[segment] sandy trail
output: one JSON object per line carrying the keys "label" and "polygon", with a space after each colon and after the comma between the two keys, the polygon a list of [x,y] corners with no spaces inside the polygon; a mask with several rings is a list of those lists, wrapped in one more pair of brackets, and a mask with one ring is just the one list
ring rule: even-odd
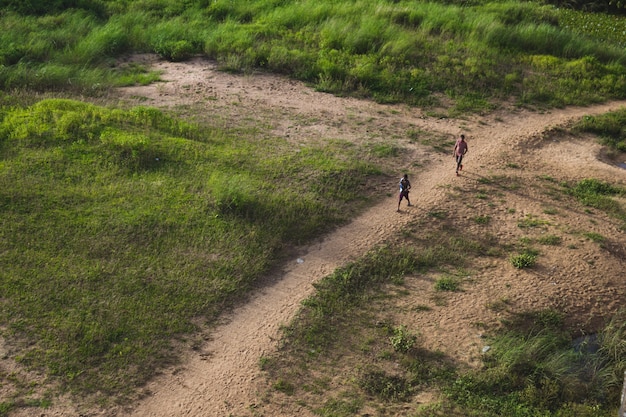
{"label": "sandy trail", "polygon": [[[210,95],[213,107],[237,99],[239,116],[252,109],[272,108],[290,116],[276,122],[276,132],[292,138],[331,135],[350,139],[373,138],[370,125],[365,131],[341,129],[347,117],[356,117],[362,120],[375,120],[381,130],[387,132],[416,128],[440,132],[453,138],[463,131],[467,134],[470,148],[462,177],[454,176],[454,162],[451,156],[425,153],[414,146],[403,170],[409,170],[413,184],[412,201],[415,206],[408,208],[404,202],[400,213],[396,212],[396,183],[388,184],[391,195],[365,212],[350,223],[308,247],[300,249],[296,258],[290,260],[279,274],[271,279],[272,284],[251,295],[249,302],[223,317],[220,324],[212,331],[211,338],[201,349],[189,353],[182,368],[166,372],[153,380],[146,388],[147,395],[131,409],[116,410],[115,414],[134,417],[221,416],[248,415],[262,403],[262,391],[266,390],[259,366],[260,358],[276,349],[281,325],[287,324],[297,311],[301,302],[313,292],[313,283],[386,241],[410,222],[436,208],[445,195],[445,188],[451,184],[461,185],[486,167],[506,164],[506,155],[512,152],[526,152],[524,143],[548,129],[565,124],[584,115],[603,113],[624,106],[624,102],[609,103],[586,108],[565,108],[540,114],[521,111],[465,121],[430,118],[398,106],[391,115],[388,107],[351,99],[343,99],[316,92],[298,83],[271,76],[241,77],[217,72],[213,64],[201,60],[186,64],[154,63],[170,82],[165,85],[126,89],[125,96],[150,97],[149,105],[169,106],[193,103]],[[412,158],[429,158],[429,162],[419,170],[410,168],[409,163]],[[298,124],[297,120],[302,120],[321,114],[320,121]],[[271,416],[281,416],[281,410],[273,410]],[[312,415],[302,408],[298,415]],[[238,117],[232,111],[229,117]]]}

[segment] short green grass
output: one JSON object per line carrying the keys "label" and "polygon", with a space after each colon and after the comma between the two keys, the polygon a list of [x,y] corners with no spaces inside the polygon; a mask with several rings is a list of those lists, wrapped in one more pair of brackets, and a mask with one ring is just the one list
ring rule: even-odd
{"label": "short green grass", "polygon": [[198,316],[209,321],[234,299],[241,296],[281,258],[283,246],[301,244],[341,223],[365,200],[352,178],[378,175],[379,170],[345,149],[339,156],[330,143],[326,148],[302,147],[297,153],[279,138],[273,138],[273,151],[253,135],[246,137],[219,129],[187,123],[150,108],[114,109],[71,100],[49,99],[27,107],[4,108],[0,125],[0,248],[0,291],[3,301],[0,322],[4,335],[19,344],[18,360],[24,367],[47,374],[65,390],[81,394],[99,394],[102,401],[129,393],[177,358],[171,341],[188,339],[195,330]]}

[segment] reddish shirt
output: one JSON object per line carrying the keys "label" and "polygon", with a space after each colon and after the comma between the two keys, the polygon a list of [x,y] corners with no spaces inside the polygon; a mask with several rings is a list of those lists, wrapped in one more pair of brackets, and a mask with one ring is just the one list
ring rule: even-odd
{"label": "reddish shirt", "polygon": [[468,146],[466,141],[460,139],[456,141],[455,150],[457,156],[464,155],[468,150]]}

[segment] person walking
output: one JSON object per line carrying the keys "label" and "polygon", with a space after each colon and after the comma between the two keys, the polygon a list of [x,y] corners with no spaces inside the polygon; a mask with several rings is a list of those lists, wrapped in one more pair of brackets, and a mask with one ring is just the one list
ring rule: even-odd
{"label": "person walking", "polygon": [[453,153],[456,159],[456,175],[459,176],[459,171],[463,169],[462,161],[464,156],[468,151],[468,146],[465,140],[465,135],[461,134],[458,140],[456,141]]}
{"label": "person walking", "polygon": [[399,184],[400,192],[399,190],[398,206],[397,211],[400,211],[400,204],[404,197],[407,201],[408,202],[408,206],[411,206],[411,203],[409,199],[409,191],[411,187],[411,184],[408,178],[408,174],[404,174],[404,175],[400,180]]}

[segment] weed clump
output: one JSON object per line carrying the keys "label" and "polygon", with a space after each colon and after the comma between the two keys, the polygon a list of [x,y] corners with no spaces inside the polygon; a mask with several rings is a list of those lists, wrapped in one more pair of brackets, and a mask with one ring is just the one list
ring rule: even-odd
{"label": "weed clump", "polygon": [[529,268],[535,265],[536,261],[536,255],[528,253],[524,253],[516,255],[510,257],[510,261],[513,266],[518,269]]}

